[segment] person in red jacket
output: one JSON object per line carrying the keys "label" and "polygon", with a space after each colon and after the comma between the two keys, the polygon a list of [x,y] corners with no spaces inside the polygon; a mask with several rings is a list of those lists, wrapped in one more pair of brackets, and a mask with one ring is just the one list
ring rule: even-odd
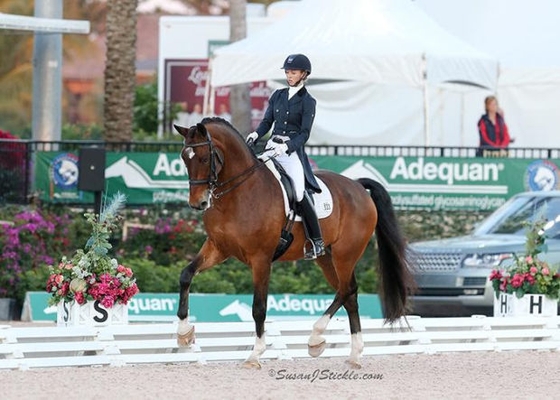
{"label": "person in red jacket", "polygon": [[479,147],[477,151],[477,156],[503,156],[508,154],[503,150],[507,150],[509,144],[514,142],[514,139],[510,137],[508,129],[503,116],[503,111],[499,108],[496,96],[489,96],[485,98],[485,107],[486,113],[482,115],[478,122],[479,138],[480,138]]}

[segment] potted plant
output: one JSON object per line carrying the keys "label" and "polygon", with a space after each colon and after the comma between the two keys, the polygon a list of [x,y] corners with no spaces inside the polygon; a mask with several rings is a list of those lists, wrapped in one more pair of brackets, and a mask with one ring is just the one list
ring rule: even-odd
{"label": "potted plant", "polygon": [[557,315],[557,306],[560,295],[560,274],[555,268],[539,258],[539,254],[546,252],[546,227],[549,222],[543,219],[529,225],[526,236],[526,253],[520,257],[514,254],[514,262],[512,266],[504,270],[496,269],[492,271],[489,278],[495,291],[494,316],[525,315]]}
{"label": "potted plant", "polygon": [[71,259],[63,257],[57,266],[49,266],[50,275],[48,279],[46,289],[52,296],[49,300],[49,305],[58,305],[58,312],[57,319],[58,325],[104,325],[114,323],[128,323],[127,303],[138,291],[136,280],[131,269],[119,264],[117,259],[109,257],[109,251],[112,247],[109,241],[111,234],[117,226],[118,214],[125,202],[125,196],[117,192],[108,205],[102,209],[101,214],[86,213],[85,217],[92,227],[92,233],[83,250],[79,248]]}

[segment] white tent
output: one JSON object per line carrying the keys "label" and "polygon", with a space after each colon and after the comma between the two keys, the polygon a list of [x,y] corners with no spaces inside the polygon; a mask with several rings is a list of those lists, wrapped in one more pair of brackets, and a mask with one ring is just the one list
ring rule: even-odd
{"label": "white tent", "polygon": [[[280,68],[286,56],[292,53],[304,53],[312,60],[313,70],[309,84],[311,92],[318,101],[317,115],[310,143],[402,145],[457,145],[464,144],[456,127],[450,136],[443,133],[448,120],[457,127],[462,117],[461,103],[471,90],[479,94],[478,86],[492,92],[496,85],[498,69],[497,61],[446,32],[413,3],[409,0],[302,0],[294,5],[288,15],[257,34],[217,50],[211,66],[211,85],[215,87],[254,81],[284,80]],[[445,84],[446,82],[465,83],[469,85]]]}
{"label": "white tent", "polygon": [[[558,142],[552,138],[557,137],[560,124],[560,52],[556,51],[560,37],[560,25],[558,21],[560,13],[560,2],[556,0],[535,0],[530,3],[524,0],[460,0],[452,1],[430,0],[415,0],[415,3],[447,30],[463,40],[497,58],[500,63],[500,71],[497,92],[500,105],[504,110],[510,133],[516,140],[512,147],[558,147]],[[476,135],[476,120],[470,120],[469,125],[472,134]],[[483,102],[473,104],[479,115],[483,113]]]}

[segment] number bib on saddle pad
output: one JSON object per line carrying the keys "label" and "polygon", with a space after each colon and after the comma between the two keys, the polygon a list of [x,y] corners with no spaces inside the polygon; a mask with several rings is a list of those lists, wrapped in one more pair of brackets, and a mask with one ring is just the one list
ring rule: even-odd
{"label": "number bib on saddle pad", "polygon": [[[333,206],[333,201],[331,192],[322,180],[316,176],[315,177],[321,190],[321,193],[313,193],[314,204],[318,219],[322,219],[331,215]],[[270,169],[279,183],[282,189],[282,193],[284,201],[285,211],[286,215],[289,215],[290,209],[286,189],[282,183],[280,174],[271,159],[263,160],[268,168]],[[296,214],[296,221],[301,221],[301,217]]]}

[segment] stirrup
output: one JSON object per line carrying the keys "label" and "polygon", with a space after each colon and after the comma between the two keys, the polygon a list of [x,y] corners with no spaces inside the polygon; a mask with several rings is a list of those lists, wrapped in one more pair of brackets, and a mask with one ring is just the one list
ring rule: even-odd
{"label": "stirrup", "polygon": [[[324,240],[320,239],[308,239],[304,246],[304,260],[314,260],[319,257],[325,254]],[[310,246],[307,246],[307,243],[310,243]]]}

